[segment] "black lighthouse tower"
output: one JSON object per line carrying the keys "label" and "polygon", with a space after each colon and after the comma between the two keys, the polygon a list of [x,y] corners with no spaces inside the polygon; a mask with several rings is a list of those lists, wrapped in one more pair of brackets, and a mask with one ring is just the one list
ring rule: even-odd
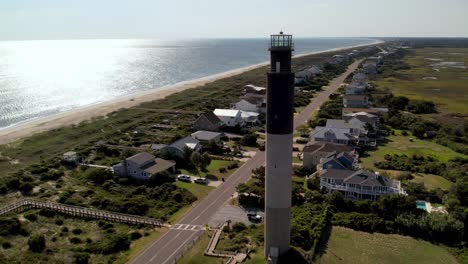
{"label": "black lighthouse tower", "polygon": [[292,182],[292,150],[293,126],[294,73],[291,72],[291,59],[294,48],[292,40],[292,35],[287,35],[282,32],[276,35],[271,35],[271,41],[269,49],[271,56],[271,61],[270,72],[267,73],[267,93],[266,156],[265,210],[266,210],[265,225],[265,257],[275,262],[277,258],[285,253],[289,250],[290,240],[290,221]]}

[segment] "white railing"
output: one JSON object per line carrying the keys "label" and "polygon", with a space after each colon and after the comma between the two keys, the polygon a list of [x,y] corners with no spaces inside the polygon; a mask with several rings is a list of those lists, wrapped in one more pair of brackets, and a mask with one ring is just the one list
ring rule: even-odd
{"label": "white railing", "polygon": [[350,187],[346,185],[340,185],[332,184],[325,182],[321,181],[320,186],[328,189],[344,191],[354,192],[362,194],[375,195],[394,194],[398,194],[407,195],[405,191],[403,189],[399,189],[390,187],[387,187],[387,190],[369,190],[360,188]]}

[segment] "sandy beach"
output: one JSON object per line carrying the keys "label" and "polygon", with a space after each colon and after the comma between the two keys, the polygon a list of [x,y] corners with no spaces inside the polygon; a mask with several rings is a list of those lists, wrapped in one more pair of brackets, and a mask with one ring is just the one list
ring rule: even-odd
{"label": "sandy beach", "polygon": [[[195,88],[214,81],[232,76],[267,65],[270,62],[261,63],[245,67],[198,79],[182,82],[172,85],[162,87],[158,87],[150,90],[132,94],[108,101],[56,114],[47,117],[30,120],[6,128],[0,129],[0,144],[6,144],[32,135],[38,133],[78,123],[95,117],[104,116],[119,109],[133,107],[145,102],[161,99],[169,95],[189,89]],[[376,41],[375,43],[345,47],[297,55],[294,58],[335,51],[336,52],[347,49],[380,44],[383,41]]]}

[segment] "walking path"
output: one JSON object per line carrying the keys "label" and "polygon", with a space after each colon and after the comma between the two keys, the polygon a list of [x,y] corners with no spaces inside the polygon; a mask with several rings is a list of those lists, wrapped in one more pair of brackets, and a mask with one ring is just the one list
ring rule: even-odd
{"label": "walking path", "polygon": [[[232,196],[236,191],[238,184],[246,182],[250,179],[252,170],[265,164],[265,153],[259,150],[253,157],[246,162],[226,180],[226,182],[211,192],[205,198],[195,205],[179,220],[177,224],[206,225],[211,218]],[[195,238],[199,237],[201,231],[196,232],[176,229],[169,229],[165,234],[160,237],[151,244],[138,255],[129,262],[133,264],[147,264],[151,263],[158,264],[164,264],[175,263]],[[319,93],[317,97],[299,114],[294,118],[294,129],[307,122],[312,114],[328,99],[329,95],[333,93],[338,89],[349,74],[356,70],[362,60],[358,60],[350,65],[347,71],[338,77],[331,81],[329,87],[325,90]]]}
{"label": "walking path", "polygon": [[60,213],[79,217],[99,219],[116,222],[132,224],[144,224],[159,227],[164,226],[161,220],[151,218],[133,215],[119,213],[82,207],[51,202],[42,201],[31,199],[23,199],[0,209],[0,216],[2,216],[14,212],[18,213],[28,209],[39,209],[46,208]]}

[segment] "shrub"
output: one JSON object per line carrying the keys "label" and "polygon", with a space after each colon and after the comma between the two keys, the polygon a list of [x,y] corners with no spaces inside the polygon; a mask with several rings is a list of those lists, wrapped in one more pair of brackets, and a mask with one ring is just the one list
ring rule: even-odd
{"label": "shrub", "polygon": [[76,264],[87,264],[89,263],[90,255],[87,253],[83,253],[79,252],[81,253],[75,253],[74,257],[73,258],[73,263]]}
{"label": "shrub", "polygon": [[59,219],[61,218],[57,219],[56,218],[55,224],[60,226],[63,225],[64,222],[63,219]]}
{"label": "shrub", "polygon": [[8,249],[12,247],[11,243],[7,241],[2,243],[2,247],[5,249]]}
{"label": "shrub", "polygon": [[296,141],[297,144],[307,144],[308,143],[308,139],[304,138],[297,138]]}
{"label": "shrub", "polygon": [[56,215],[55,211],[45,208],[44,208],[39,211],[39,215],[46,217],[54,217]]}
{"label": "shrub", "polygon": [[45,239],[43,235],[33,235],[29,238],[28,242],[29,250],[33,252],[38,253],[42,252],[46,247]]}
{"label": "shrub", "polygon": [[29,212],[25,214],[24,217],[30,221],[33,222],[37,220],[37,215],[33,212]]}
{"label": "shrub", "polygon": [[61,230],[62,233],[66,233],[70,231],[69,230],[68,227],[62,227]]}
{"label": "shrub", "polygon": [[69,241],[73,244],[78,244],[82,242],[80,238],[76,237],[73,237],[69,238]]}
{"label": "shrub", "polygon": [[72,233],[78,235],[82,233],[82,230],[78,228],[76,228],[72,230]]}
{"label": "shrub", "polygon": [[240,222],[238,222],[232,225],[232,230],[237,233],[241,232],[246,229],[247,229],[247,227],[244,223]]}
{"label": "shrub", "polygon": [[141,233],[137,232],[139,231],[135,231],[131,233],[130,234],[130,239],[132,240],[136,240],[142,237]]}

